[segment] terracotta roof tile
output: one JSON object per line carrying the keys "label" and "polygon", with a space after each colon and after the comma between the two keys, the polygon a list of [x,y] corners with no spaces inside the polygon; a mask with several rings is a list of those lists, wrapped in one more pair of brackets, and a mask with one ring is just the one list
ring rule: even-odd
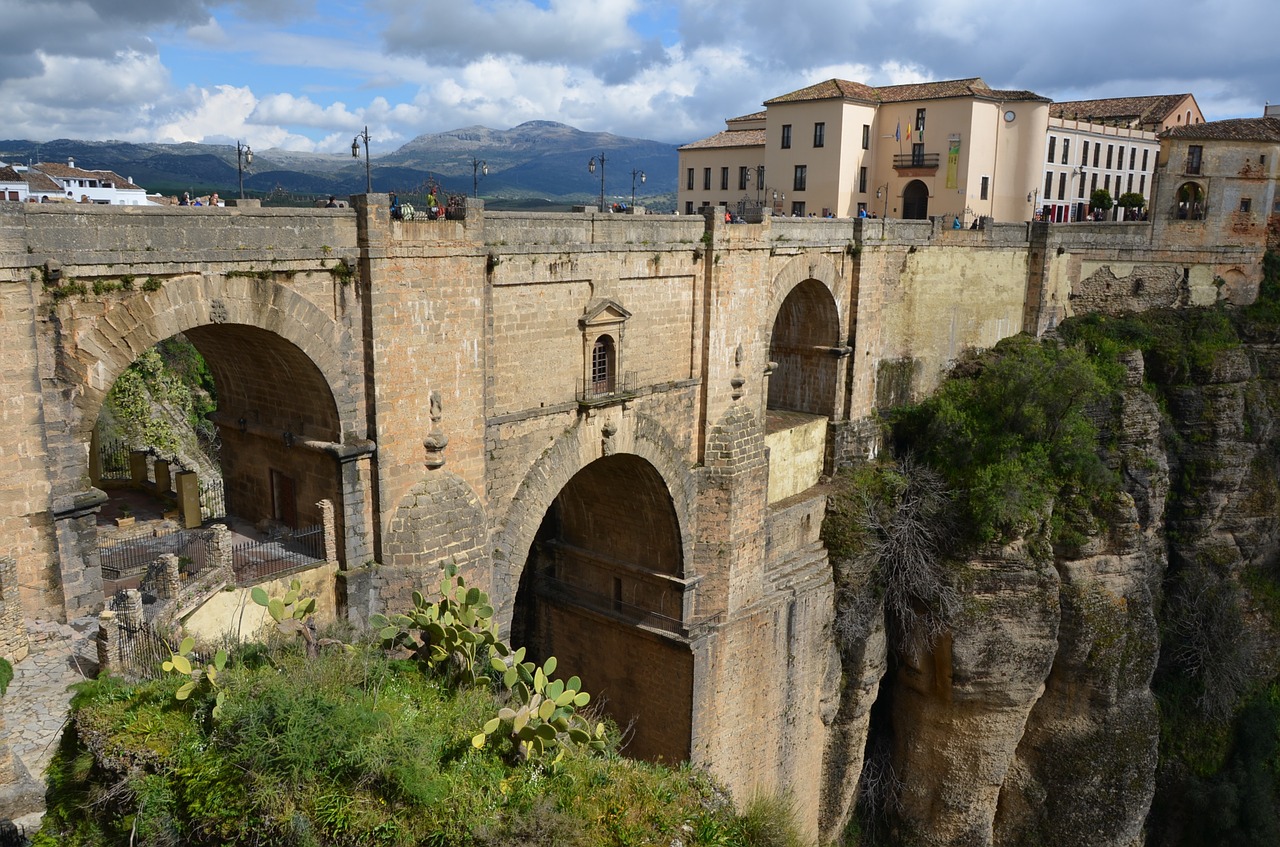
{"label": "terracotta roof tile", "polygon": [[22,174],[22,175],[32,193],[39,193],[52,192],[61,197],[63,193],[63,189],[61,185],[46,175],[37,171],[29,170]]}
{"label": "terracotta roof tile", "polygon": [[761,129],[753,130],[739,130],[723,131],[713,136],[681,146],[677,150],[688,150],[764,146],[766,139],[766,131]]}
{"label": "terracotta roof tile", "polygon": [[767,115],[767,111],[760,111],[749,114],[726,119],[726,123],[730,123],[744,121],[752,121],[765,119]]}
{"label": "terracotta roof tile", "polygon": [[861,83],[833,78],[765,101],[765,105],[831,99],[850,99],[873,103],[878,101],[876,89]]}
{"label": "terracotta roof tile", "polygon": [[106,170],[92,171],[101,182],[110,182],[115,189],[132,190],[144,190],[139,186],[134,184],[128,179],[112,171]]}
{"label": "terracotta roof tile", "polygon": [[1280,118],[1272,117],[1229,119],[1171,128],[1161,133],[1161,138],[1173,138],[1193,140],[1220,140],[1280,143]]}
{"label": "terracotta roof tile", "polygon": [[0,167],[0,182],[14,183],[19,182],[24,182],[22,176],[10,166]]}
{"label": "terracotta roof tile", "polygon": [[1084,120],[1097,123],[1136,122],[1142,124],[1157,124],[1163,122],[1167,117],[1189,94],[1173,94],[1058,102],[1050,107],[1050,117]]}
{"label": "terracotta roof tile", "polygon": [[53,178],[95,179],[99,178],[96,172],[90,171],[59,163],[38,163],[31,167]]}

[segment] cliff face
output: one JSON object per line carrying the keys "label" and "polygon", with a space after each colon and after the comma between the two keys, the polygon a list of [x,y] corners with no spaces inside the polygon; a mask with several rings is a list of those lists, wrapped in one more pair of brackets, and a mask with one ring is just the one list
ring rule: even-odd
{"label": "cliff face", "polygon": [[[863,644],[844,644],[847,686],[828,752],[829,785],[825,836],[835,839],[849,818],[856,818],[866,843],[926,845],[1137,845],[1218,843],[1193,837],[1180,797],[1229,755],[1235,716],[1252,693],[1277,678],[1275,614],[1267,598],[1278,583],[1275,564],[1280,538],[1276,410],[1280,407],[1280,351],[1266,338],[1225,345],[1197,366],[1178,368],[1157,354],[1123,353],[1124,388],[1092,414],[1105,460],[1122,481],[1123,492],[1083,538],[1051,550],[1043,536],[985,550],[961,565],[963,605],[937,640],[918,638],[895,650],[879,626]],[[1218,761],[1195,770],[1169,752],[1182,746],[1174,736],[1186,727],[1169,723],[1173,712],[1187,712],[1191,724],[1219,740]],[[844,604],[876,592],[856,577],[842,586]],[[888,779],[869,760],[888,739]],[[847,782],[863,766],[861,794]]]}

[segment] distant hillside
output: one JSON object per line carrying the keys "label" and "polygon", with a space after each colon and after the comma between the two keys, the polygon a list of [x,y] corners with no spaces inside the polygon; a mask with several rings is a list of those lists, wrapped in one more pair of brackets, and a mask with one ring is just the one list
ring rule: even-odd
{"label": "distant hillside", "polygon": [[[603,133],[590,133],[551,121],[531,121],[505,131],[477,126],[418,136],[392,153],[371,156],[373,189],[382,192],[393,190],[404,195],[418,194],[433,180],[452,193],[472,193],[473,162],[486,162],[489,172],[479,180],[479,193],[491,207],[528,207],[532,202],[554,205],[589,203],[599,197],[601,171],[588,172],[589,159],[604,156],[605,191],[611,201],[631,198],[632,170],[645,172],[646,182],[635,181],[637,203],[647,197],[671,207],[677,185],[676,145]],[[78,167],[112,170],[153,192],[172,194],[187,190],[202,194],[216,190],[226,197],[238,196],[236,149],[233,145],[157,144],[59,139],[47,142],[0,140],[0,161],[13,162],[75,160]],[[253,196],[300,202],[329,194],[344,196],[365,190],[365,162],[348,156],[268,149],[254,151],[253,165],[244,175],[245,192]]]}

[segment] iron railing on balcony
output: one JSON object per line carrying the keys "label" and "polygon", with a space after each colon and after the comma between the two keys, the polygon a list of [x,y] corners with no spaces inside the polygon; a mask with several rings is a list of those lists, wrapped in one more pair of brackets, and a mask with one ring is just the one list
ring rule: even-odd
{"label": "iron railing on balcony", "polygon": [[638,380],[636,372],[630,371],[623,374],[620,382],[615,375],[611,378],[598,380],[588,379],[584,381],[577,395],[577,402],[588,405],[603,404],[633,396],[637,393]]}
{"label": "iron railing on balcony", "polygon": [[908,153],[906,154],[894,154],[893,159],[893,165],[894,169],[938,168],[940,164],[940,153]]}
{"label": "iron railing on balcony", "polygon": [[159,530],[144,535],[122,538],[100,546],[98,550],[103,579],[115,580],[145,575],[151,563],[164,554],[173,554],[179,557],[185,571],[193,573],[198,572],[205,567],[208,557],[207,549],[208,531]]}

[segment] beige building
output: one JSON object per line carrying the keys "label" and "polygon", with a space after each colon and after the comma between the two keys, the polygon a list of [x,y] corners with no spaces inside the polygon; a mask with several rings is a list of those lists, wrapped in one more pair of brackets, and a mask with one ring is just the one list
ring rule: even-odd
{"label": "beige building", "polygon": [[965,224],[979,216],[1021,221],[1030,217],[1032,198],[1042,180],[1042,143],[1047,131],[1050,101],[1032,92],[997,90],[977,79],[875,87],[834,78],[766,101],[764,111],[728,120],[725,132],[680,148],[679,209],[688,215],[705,206],[723,205],[748,216],[760,205],[774,214],[804,217],[852,217],[863,213],[880,217],[916,219],[959,215]]}
{"label": "beige building", "polygon": [[[1137,193],[1150,203],[1159,144],[1158,132],[1205,122],[1193,94],[1178,94],[1061,102],[1051,104],[1042,185],[1034,192],[1035,206],[1046,220],[1057,222],[1084,220],[1091,212],[1090,200],[1095,190],[1105,189],[1114,201],[1125,193]],[[1107,215],[1112,220],[1124,217],[1125,211],[1114,207]],[[1138,216],[1135,208],[1127,214]]]}

